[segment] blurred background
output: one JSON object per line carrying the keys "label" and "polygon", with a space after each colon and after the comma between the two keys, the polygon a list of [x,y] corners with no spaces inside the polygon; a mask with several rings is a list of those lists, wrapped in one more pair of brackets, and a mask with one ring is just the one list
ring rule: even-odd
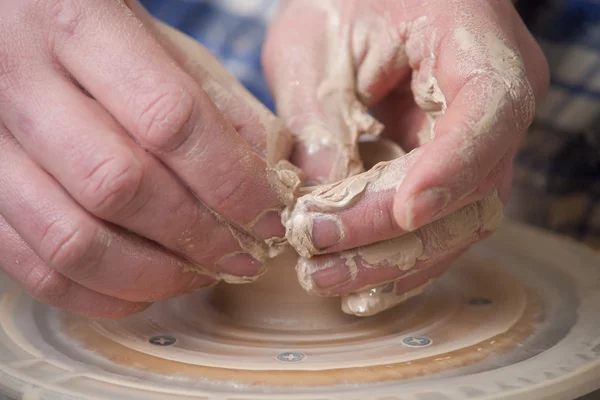
{"label": "blurred background", "polygon": [[508,210],[509,216],[567,235],[600,249],[600,2],[596,0],[517,0],[516,6],[526,24],[539,42],[549,62],[551,71],[551,86],[537,113],[536,119],[530,130],[523,148],[516,160],[514,190]]}

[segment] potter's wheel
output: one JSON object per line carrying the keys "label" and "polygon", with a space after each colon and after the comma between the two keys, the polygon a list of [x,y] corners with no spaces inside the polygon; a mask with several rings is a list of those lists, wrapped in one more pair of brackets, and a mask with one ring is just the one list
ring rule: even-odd
{"label": "potter's wheel", "polygon": [[[495,236],[469,250],[451,271],[421,295],[388,312],[364,320],[339,312],[339,300],[307,297],[289,276],[289,268],[273,269],[254,285],[228,286],[156,304],[145,312],[119,321],[89,321],[35,302],[18,289],[10,288],[6,279],[0,283],[0,394],[36,399],[93,398],[122,399],[169,399],[182,398],[212,400],[313,399],[434,400],[467,399],[571,399],[600,388],[600,258],[593,251],[563,239],[507,222]],[[265,313],[247,312],[261,308]]]}

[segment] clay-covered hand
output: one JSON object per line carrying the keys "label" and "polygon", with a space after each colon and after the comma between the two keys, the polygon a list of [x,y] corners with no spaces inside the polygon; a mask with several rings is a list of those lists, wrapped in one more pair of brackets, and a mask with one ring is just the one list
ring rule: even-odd
{"label": "clay-covered hand", "polygon": [[[121,317],[146,307],[151,302],[206,287],[221,279],[238,282],[251,279],[261,272],[270,244],[282,242],[285,231],[278,214],[284,208],[286,188],[268,166],[287,155],[292,143],[281,122],[240,87],[207,52],[190,39],[154,21],[137,3],[111,0],[7,0],[0,4],[0,267],[37,299],[84,315],[99,317]],[[274,138],[267,149],[267,134]]]}
{"label": "clay-covered hand", "polygon": [[277,111],[300,140],[292,159],[314,183],[329,183],[358,174],[364,169],[356,143],[359,136],[379,134],[385,125],[383,135],[411,153],[375,170],[320,189],[300,199],[289,223],[290,239],[305,257],[328,254],[302,260],[299,270],[304,286],[321,295],[340,295],[378,286],[377,293],[356,294],[344,300],[347,311],[361,315],[370,300],[372,310],[390,307],[443,272],[462,250],[490,234],[497,226],[511,186],[513,158],[520,141],[533,118],[536,103],[547,88],[548,74],[546,60],[509,0],[441,0],[313,1],[289,0],[284,2],[268,33],[263,59],[266,73],[276,99]]}

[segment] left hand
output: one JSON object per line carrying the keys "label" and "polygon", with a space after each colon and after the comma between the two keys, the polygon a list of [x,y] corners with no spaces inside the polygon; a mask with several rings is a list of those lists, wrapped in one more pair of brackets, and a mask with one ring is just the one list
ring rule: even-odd
{"label": "left hand", "polygon": [[[546,60],[509,0],[377,0],[368,2],[325,0],[321,2],[287,0],[268,32],[263,58],[266,74],[276,98],[277,111],[300,141],[291,160],[315,183],[341,182],[320,189],[300,199],[288,228],[296,233],[296,246],[305,258],[300,261],[300,278],[308,289],[322,295],[344,295],[395,281],[383,291],[400,299],[417,286],[422,286],[443,272],[460,253],[495,230],[510,191],[512,176],[512,161],[521,140],[533,118],[535,106],[549,84]],[[360,135],[379,132],[382,127],[371,115],[382,121],[386,128],[384,135],[412,153],[387,164],[369,184],[355,186],[365,176],[351,177],[364,170],[356,144]],[[394,298],[380,302],[394,306]]]}

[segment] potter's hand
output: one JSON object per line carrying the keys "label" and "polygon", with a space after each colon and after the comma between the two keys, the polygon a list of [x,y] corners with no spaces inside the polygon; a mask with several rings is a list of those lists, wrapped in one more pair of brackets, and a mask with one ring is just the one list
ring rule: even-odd
{"label": "potter's hand", "polygon": [[82,314],[99,317],[118,317],[137,311],[150,302],[205,287],[220,279],[239,281],[257,275],[266,256],[266,242],[276,242],[285,234],[277,212],[284,207],[281,195],[286,189],[277,186],[266,163],[287,156],[270,150],[267,155],[266,135],[273,134],[284,140],[281,122],[255,101],[195,42],[153,22],[139,5],[129,3],[135,14],[120,0],[4,0],[0,4],[0,267],[40,300]]}
{"label": "potter's hand", "polygon": [[[363,133],[377,133],[382,127],[366,113],[367,109],[386,126],[385,135],[415,153],[395,161],[364,186],[344,182],[345,188],[323,189],[302,199],[290,223],[306,256],[327,253],[331,254],[303,260],[300,279],[313,291],[329,295],[349,293],[386,282],[398,282],[384,289],[388,292],[380,307],[395,294],[401,295],[441,274],[456,255],[494,230],[502,204],[493,194],[497,192],[503,203],[507,200],[512,174],[511,163],[520,140],[533,117],[535,104],[546,88],[548,72],[544,57],[509,1],[455,0],[423,0],[351,2],[339,1],[310,2],[292,0],[286,1],[270,30],[264,54],[265,69],[277,101],[278,112],[302,141],[292,159],[316,182],[333,182],[362,171],[355,139]],[[374,246],[348,250],[378,242]]]}

